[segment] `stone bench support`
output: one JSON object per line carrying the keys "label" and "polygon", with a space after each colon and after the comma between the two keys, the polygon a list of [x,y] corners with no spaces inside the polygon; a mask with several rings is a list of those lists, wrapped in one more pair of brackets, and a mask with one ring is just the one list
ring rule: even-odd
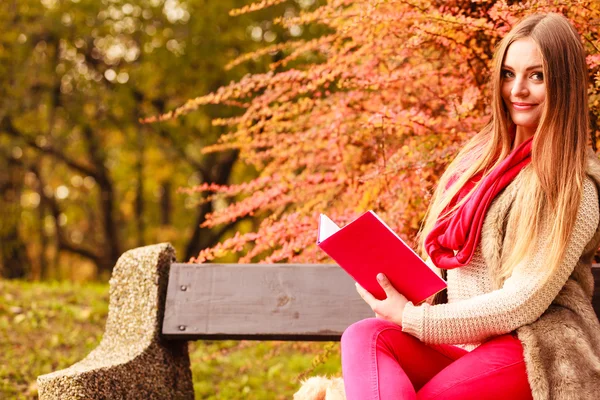
{"label": "stone bench support", "polygon": [[110,282],[109,312],[104,335],[99,345],[84,359],[68,368],[38,377],[39,398],[43,400],[101,399],[194,399],[187,341],[167,341],[161,337],[161,327],[164,311],[166,288],[170,266],[175,258],[174,249],[168,244],[158,244],[128,251],[121,256],[114,269]]}

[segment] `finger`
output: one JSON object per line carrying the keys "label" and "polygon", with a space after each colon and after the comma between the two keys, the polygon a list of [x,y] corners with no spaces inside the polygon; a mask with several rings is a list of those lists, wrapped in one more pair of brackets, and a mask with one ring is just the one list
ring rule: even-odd
{"label": "finger", "polygon": [[373,309],[378,301],[374,296],[360,285],[357,283],[355,283],[356,289],[359,294],[368,305]]}
{"label": "finger", "polygon": [[389,298],[398,294],[398,291],[393,287],[391,283],[386,276],[382,273],[378,273],[377,275],[377,279],[380,285],[386,294],[386,297]]}

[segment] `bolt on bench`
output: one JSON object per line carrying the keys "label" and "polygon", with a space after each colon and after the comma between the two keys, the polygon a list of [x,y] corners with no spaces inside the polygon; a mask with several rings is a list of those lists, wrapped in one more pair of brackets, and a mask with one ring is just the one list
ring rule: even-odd
{"label": "bolt on bench", "polygon": [[[43,400],[60,399],[193,399],[194,395],[187,342],[191,340],[207,339],[211,340],[234,339],[322,341],[337,341],[346,327],[356,321],[373,316],[372,311],[356,293],[352,279],[338,266],[319,264],[175,264],[175,253],[170,244],[164,243],[131,250],[122,255],[115,266],[110,282],[109,312],[104,335],[99,345],[84,359],[68,368],[38,377],[39,398]],[[595,280],[594,309],[600,315],[600,268],[593,266]]]}

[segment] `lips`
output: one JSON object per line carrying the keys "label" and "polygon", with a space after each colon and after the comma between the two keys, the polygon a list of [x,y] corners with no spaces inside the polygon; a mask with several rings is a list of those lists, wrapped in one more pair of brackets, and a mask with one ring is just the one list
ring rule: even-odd
{"label": "lips", "polygon": [[515,110],[520,111],[526,111],[531,109],[535,107],[538,104],[533,103],[513,102],[512,105]]}

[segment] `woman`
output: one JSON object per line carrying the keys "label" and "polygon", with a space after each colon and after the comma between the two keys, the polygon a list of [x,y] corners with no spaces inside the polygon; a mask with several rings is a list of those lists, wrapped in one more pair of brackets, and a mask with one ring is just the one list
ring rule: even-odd
{"label": "woman", "polygon": [[492,121],[466,145],[441,178],[421,233],[422,241],[432,263],[443,271],[448,281],[447,304],[412,304],[380,274],[380,282],[388,297],[381,302],[360,287],[356,289],[379,317],[358,322],[347,329],[342,338],[342,368],[347,399],[597,399],[600,388],[600,326],[590,303],[594,284],[589,264],[600,243],[600,218],[598,194],[600,179],[598,160],[588,147],[587,71],[584,50],[578,33],[562,15],[550,14],[529,16],[512,29],[496,50],[493,78]]}

